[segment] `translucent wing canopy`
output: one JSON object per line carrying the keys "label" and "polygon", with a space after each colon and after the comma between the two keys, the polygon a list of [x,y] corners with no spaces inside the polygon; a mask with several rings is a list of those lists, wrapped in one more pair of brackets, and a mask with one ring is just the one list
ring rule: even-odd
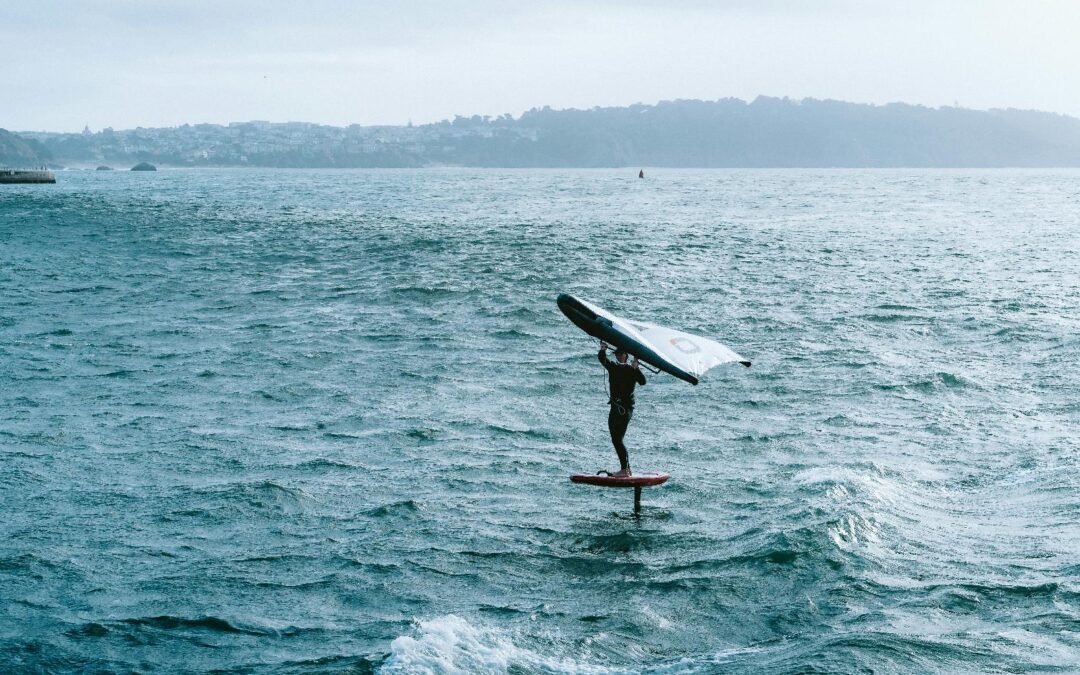
{"label": "translucent wing canopy", "polygon": [[572,322],[587,333],[625,350],[648,364],[693,384],[709,369],[724,363],[739,363],[748,367],[752,363],[720,343],[706,338],[648,323],[627,320],[616,316],[592,304],[562,293],[557,300],[559,307]]}

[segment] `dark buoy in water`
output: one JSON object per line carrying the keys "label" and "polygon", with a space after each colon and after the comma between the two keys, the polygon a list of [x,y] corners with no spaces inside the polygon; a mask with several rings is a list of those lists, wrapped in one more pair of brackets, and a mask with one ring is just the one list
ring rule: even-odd
{"label": "dark buoy in water", "polygon": [[644,174],[643,170],[639,170],[639,176],[638,174],[639,179],[643,179],[645,177]]}

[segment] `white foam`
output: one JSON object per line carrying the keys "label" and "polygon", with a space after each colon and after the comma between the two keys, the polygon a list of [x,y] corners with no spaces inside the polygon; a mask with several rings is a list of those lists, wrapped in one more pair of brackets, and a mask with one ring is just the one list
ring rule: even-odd
{"label": "white foam", "polygon": [[391,655],[379,671],[387,675],[403,674],[418,675],[492,674],[507,673],[512,669],[533,672],[559,674],[603,675],[633,672],[623,669],[617,669],[539,654],[517,643],[513,636],[499,629],[476,626],[456,615],[448,615],[437,618],[417,621],[414,635],[397,637],[391,644]]}

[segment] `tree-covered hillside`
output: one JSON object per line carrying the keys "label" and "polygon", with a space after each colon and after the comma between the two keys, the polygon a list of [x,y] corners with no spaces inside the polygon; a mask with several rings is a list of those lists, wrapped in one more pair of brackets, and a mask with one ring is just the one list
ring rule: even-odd
{"label": "tree-covered hillside", "polygon": [[1030,167],[1080,166],[1080,119],[1038,111],[931,108],[902,104],[880,106],[808,99],[801,101],[761,97],[749,103],[734,98],[715,101],[688,100],[585,110],[532,109],[517,118],[472,116],[420,126],[336,127],[302,123],[247,122],[222,125],[199,124],[168,128],[89,132],[79,134],[23,133],[41,143],[57,164],[84,165],[107,163],[122,165],[143,161],[169,166],[404,167],[449,165],[491,167],[607,167],[630,166],[687,167]]}
{"label": "tree-covered hillside", "polygon": [[49,155],[39,143],[25,139],[4,129],[0,129],[0,167],[19,168],[33,168],[44,165]]}

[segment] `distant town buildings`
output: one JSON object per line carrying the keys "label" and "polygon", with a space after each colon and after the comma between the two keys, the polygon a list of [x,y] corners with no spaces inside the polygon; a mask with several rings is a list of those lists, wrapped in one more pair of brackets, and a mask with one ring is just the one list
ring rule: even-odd
{"label": "distant town buildings", "polygon": [[107,128],[95,133],[86,128],[79,135],[44,132],[22,132],[19,136],[39,142],[49,150],[53,159],[66,164],[96,165],[105,162],[119,163],[132,160],[154,161],[160,164],[179,166],[324,166],[328,167],[391,166],[420,166],[456,161],[455,153],[477,141],[504,137],[504,141],[535,140],[536,132],[507,126],[497,127],[478,118],[476,124],[470,117],[468,123],[450,122],[418,126],[362,126],[334,127],[302,122],[273,123],[262,120],[231,123],[227,125],[200,124],[166,128],[142,128],[120,131]]}

